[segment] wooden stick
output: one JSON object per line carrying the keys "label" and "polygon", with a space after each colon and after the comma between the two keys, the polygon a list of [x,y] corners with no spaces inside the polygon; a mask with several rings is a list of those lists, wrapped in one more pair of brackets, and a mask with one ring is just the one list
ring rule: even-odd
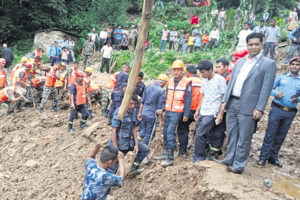
{"label": "wooden stick", "polygon": [[126,91],[121,105],[118,114],[118,118],[122,121],[126,112],[127,112],[128,106],[136,85],[138,74],[139,74],[142,63],[144,53],[146,38],[147,40],[149,30],[150,22],[152,14],[152,11],[154,0],[144,0],[142,15],[141,24],[139,32],[137,46],[135,50],[135,56],[133,66],[130,73]]}
{"label": "wooden stick", "polygon": [[111,66],[109,71],[111,72],[109,73],[112,73],[115,67],[117,62],[119,59],[119,58],[118,56],[114,62],[113,62],[112,66]]}

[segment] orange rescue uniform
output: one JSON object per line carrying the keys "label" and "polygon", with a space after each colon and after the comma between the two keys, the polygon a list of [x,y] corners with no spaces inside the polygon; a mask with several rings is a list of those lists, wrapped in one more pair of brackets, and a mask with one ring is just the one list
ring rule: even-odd
{"label": "orange rescue uniform", "polygon": [[6,69],[2,68],[1,70],[0,68],[0,88],[4,88],[7,84],[7,73]]}
{"label": "orange rescue uniform", "polygon": [[56,82],[56,78],[55,73],[56,75],[56,70],[54,70],[54,67],[50,67],[52,68],[47,72],[46,77],[45,86],[50,87],[54,87]]}
{"label": "orange rescue uniform", "polygon": [[189,80],[191,81],[192,93],[192,98],[191,109],[192,111],[196,111],[199,106],[200,102],[201,104],[202,99],[201,90],[202,82],[200,78],[196,77],[190,77]]}
{"label": "orange rescue uniform", "polygon": [[116,86],[116,83],[117,77],[120,72],[115,72],[113,76],[111,76],[110,80],[107,82],[106,87],[112,90],[114,90]]}

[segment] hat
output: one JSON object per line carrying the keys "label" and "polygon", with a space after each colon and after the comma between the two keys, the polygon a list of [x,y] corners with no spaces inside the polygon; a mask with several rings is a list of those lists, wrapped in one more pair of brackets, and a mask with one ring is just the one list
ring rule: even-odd
{"label": "hat", "polygon": [[76,73],[76,77],[84,77],[85,74],[83,73],[85,72],[79,71]]}
{"label": "hat", "polygon": [[88,66],[85,70],[85,72],[93,73],[92,72],[94,71],[93,68],[89,67]]}
{"label": "hat", "polygon": [[186,71],[192,74],[197,74],[197,67],[194,65],[189,65],[186,67]]}
{"label": "hat", "polygon": [[179,60],[175,60],[172,65],[173,70],[174,69],[178,68],[182,68],[183,69],[184,68],[184,64],[183,61]]}
{"label": "hat", "polygon": [[6,64],[6,59],[2,58],[0,58],[0,63],[2,64]]}
{"label": "hat", "polygon": [[294,57],[290,60],[289,64],[290,64],[295,61],[298,62],[300,62],[300,57]]}
{"label": "hat", "polygon": [[158,76],[158,80],[166,82],[168,82],[168,76],[165,74],[161,74]]}

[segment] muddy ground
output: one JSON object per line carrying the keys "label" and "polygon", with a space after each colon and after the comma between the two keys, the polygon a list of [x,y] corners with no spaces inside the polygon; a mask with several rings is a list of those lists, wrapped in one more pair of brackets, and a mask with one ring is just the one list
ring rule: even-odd
{"label": "muddy ground", "polygon": [[[79,131],[79,119],[75,124],[76,133],[72,135],[67,132],[69,110],[61,110],[55,113],[46,109],[46,116],[40,116],[38,109],[27,109],[21,112],[15,113],[7,117],[5,108],[2,106],[0,110],[0,200],[41,200],[80,199],[84,175],[84,163],[87,153],[93,148],[97,141],[101,141],[105,146],[110,138],[111,128],[106,125],[106,119],[100,115],[100,106],[94,105],[96,116],[87,122],[88,129]],[[159,161],[151,160],[148,164],[143,166],[145,172],[133,179],[126,179],[122,188],[113,188],[111,195],[108,199],[115,200],[148,199],[152,200],[199,199],[222,199],[226,200],[239,199],[300,199],[300,144],[300,114],[296,117],[280,152],[280,159],[285,166],[281,169],[268,164],[262,168],[258,168],[255,163],[259,154],[267,124],[267,117],[270,107],[268,106],[264,115],[259,124],[259,128],[253,139],[251,153],[247,167],[242,175],[229,174],[224,167],[211,161],[199,162],[195,164],[191,163],[192,148],[190,149],[188,158],[184,159],[175,156],[175,165],[166,169],[161,167]],[[162,129],[159,128],[152,146],[155,156],[162,152]],[[97,73],[94,78],[103,85],[108,79],[110,75]],[[269,178],[272,182],[272,187],[268,188],[263,185],[263,178]],[[126,163],[130,163],[131,157],[127,156]]]}

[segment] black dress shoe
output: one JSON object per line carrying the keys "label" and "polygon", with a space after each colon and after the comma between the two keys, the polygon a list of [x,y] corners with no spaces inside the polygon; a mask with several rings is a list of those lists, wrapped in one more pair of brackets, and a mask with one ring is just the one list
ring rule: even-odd
{"label": "black dress shoe", "polygon": [[227,171],[235,174],[242,174],[243,171],[242,170],[238,170],[236,169],[232,166],[227,166]]}
{"label": "black dress shoe", "polygon": [[265,166],[266,162],[267,161],[263,159],[259,159],[257,162],[257,165],[261,166]]}
{"label": "black dress shoe", "polygon": [[268,163],[269,163],[276,166],[280,168],[282,168],[283,165],[282,164],[278,159],[268,159]]}
{"label": "black dress shoe", "polygon": [[226,166],[231,166],[223,160],[218,160],[214,158],[213,157],[213,161],[217,162],[219,164]]}

